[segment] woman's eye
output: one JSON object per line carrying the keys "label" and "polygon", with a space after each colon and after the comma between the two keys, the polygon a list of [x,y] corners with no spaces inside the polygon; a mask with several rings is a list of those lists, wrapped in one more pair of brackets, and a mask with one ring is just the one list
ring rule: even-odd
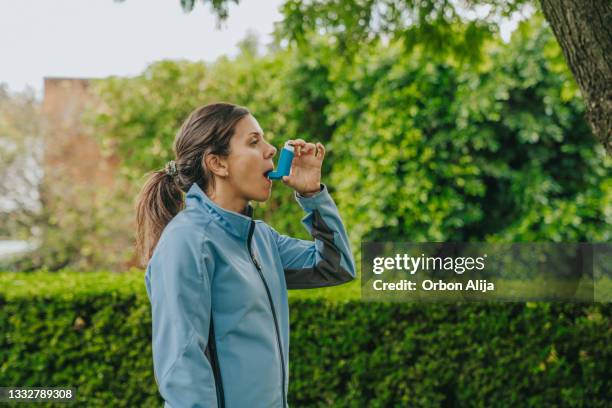
{"label": "woman's eye", "polygon": [[258,142],[258,140],[256,139],[252,141],[251,144],[252,145],[259,143]]}

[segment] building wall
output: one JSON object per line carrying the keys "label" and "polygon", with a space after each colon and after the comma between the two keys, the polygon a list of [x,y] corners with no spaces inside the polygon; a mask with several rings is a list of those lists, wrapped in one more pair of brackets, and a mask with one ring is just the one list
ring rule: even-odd
{"label": "building wall", "polygon": [[96,140],[83,122],[83,114],[86,108],[95,102],[90,92],[90,81],[86,79],[62,78],[44,78],[44,95],[42,108],[43,118],[43,130],[45,147],[43,160],[46,179],[65,178],[76,184],[92,183],[96,185],[111,186],[117,163],[115,158],[104,158]]}
{"label": "building wall", "polygon": [[115,206],[118,200],[130,201],[132,193],[117,178],[119,160],[115,157],[104,157],[92,129],[84,121],[84,113],[96,103],[95,96],[91,91],[91,80],[70,78],[44,78],[44,94],[42,107],[44,152],[43,157],[43,183],[41,191],[41,198],[43,205],[53,217],[61,235],[71,235],[70,240],[75,241],[79,251],[71,265],[82,270],[101,267],[122,270],[137,264],[135,257],[127,259],[126,253],[133,247],[135,226],[134,213],[131,208]]}

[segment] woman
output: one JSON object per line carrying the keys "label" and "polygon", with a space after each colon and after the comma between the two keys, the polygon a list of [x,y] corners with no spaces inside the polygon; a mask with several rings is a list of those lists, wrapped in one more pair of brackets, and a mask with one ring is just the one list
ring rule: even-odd
{"label": "woman", "polygon": [[164,170],[154,172],[141,191],[137,206],[138,236],[137,245],[146,269],[145,282],[152,309],[152,344],[155,379],[167,407],[287,407],[289,339],[289,319],[287,289],[310,288],[337,285],[355,279],[355,267],[346,233],[336,207],[325,186],[320,183],[321,166],[325,153],[324,145],[308,143],[300,139],[293,141],[296,151],[290,175],[282,178],[283,183],[293,188],[297,202],[306,213],[302,222],[316,240],[301,240],[282,235],[262,221],[254,219],[250,200],[263,202],[270,197],[272,182],[264,175],[272,169],[276,149],[265,141],[262,129],[247,109],[231,104],[219,103],[198,108],[187,118],[176,138],[174,146],[176,159],[169,162]]}

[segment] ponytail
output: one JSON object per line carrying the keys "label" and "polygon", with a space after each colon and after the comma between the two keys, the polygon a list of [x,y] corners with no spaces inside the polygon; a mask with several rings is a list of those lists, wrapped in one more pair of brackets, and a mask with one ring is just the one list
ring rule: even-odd
{"label": "ponytail", "polygon": [[136,250],[141,266],[146,266],[160,237],[163,230],[170,221],[184,206],[184,201],[183,192],[174,181],[173,177],[169,175],[163,170],[153,171],[138,195],[136,206],[137,224],[137,229]]}

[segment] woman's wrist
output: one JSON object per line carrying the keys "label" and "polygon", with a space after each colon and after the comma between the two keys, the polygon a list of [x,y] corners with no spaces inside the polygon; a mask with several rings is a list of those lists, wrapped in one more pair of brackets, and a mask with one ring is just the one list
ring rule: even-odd
{"label": "woman's wrist", "polygon": [[319,184],[319,186],[317,189],[317,190],[306,192],[298,192],[299,195],[303,197],[308,198],[313,196],[321,191],[321,184]]}

